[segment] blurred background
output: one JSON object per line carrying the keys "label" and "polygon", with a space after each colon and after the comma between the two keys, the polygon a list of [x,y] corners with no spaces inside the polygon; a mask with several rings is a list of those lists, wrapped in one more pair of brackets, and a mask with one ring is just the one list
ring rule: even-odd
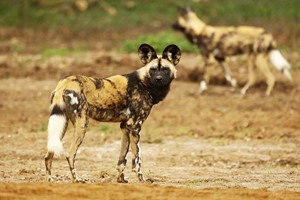
{"label": "blurred background", "polygon": [[[251,25],[263,27],[273,33],[281,48],[300,52],[300,25],[300,0],[261,0],[257,1],[251,0],[189,0],[183,1],[163,0],[85,0],[0,0],[0,52],[7,51],[14,51],[18,53],[55,53],[59,54],[68,53],[61,50],[57,52],[46,52],[47,48],[53,47],[76,51],[82,51],[97,48],[97,41],[103,40],[107,48],[121,49],[127,52],[136,52],[137,46],[143,41],[150,42],[160,50],[168,43],[179,43],[183,51],[192,52],[198,52],[184,38],[181,34],[175,33],[171,28],[171,24],[176,21],[179,7],[191,6],[202,20],[211,25],[221,26],[238,25]],[[75,39],[84,40],[79,44],[68,45],[64,43]],[[14,37],[26,37],[27,39],[21,42],[14,40],[9,43],[6,43]],[[63,42],[55,42],[54,38],[63,38]],[[30,44],[39,44],[32,47]]]}

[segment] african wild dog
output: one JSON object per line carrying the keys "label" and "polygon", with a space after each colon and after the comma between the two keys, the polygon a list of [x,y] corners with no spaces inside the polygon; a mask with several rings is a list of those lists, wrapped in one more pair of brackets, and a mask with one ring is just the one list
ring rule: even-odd
{"label": "african wild dog", "polygon": [[231,77],[230,71],[224,63],[226,57],[243,54],[248,54],[249,58],[248,63],[249,72],[247,84],[242,88],[241,93],[245,95],[249,87],[255,83],[255,70],[256,68],[260,70],[266,78],[267,86],[266,95],[270,95],[271,92],[275,83],[275,78],[268,65],[267,57],[278,70],[281,70],[288,79],[292,80],[289,70],[290,69],[290,65],[282,55],[279,50],[276,49],[276,44],[271,34],[267,32],[262,28],[249,26],[227,27],[217,27],[206,25],[202,20],[197,17],[196,13],[191,10],[191,8],[182,9],[177,21],[173,26],[174,29],[182,31],[190,42],[198,46],[200,53],[204,59],[205,64],[204,71],[204,80],[201,81],[200,85],[199,94],[206,90],[214,66],[220,65],[225,73],[226,80],[229,81],[232,87],[236,87],[236,80]]}
{"label": "african wild dog", "polygon": [[62,140],[70,119],[75,129],[72,141],[67,158],[70,169],[73,182],[84,182],[76,174],[74,163],[77,151],[84,138],[88,125],[89,118],[104,122],[120,122],[120,127],[122,131],[121,149],[117,166],[118,174],[117,181],[123,183],[127,182],[124,176],[124,171],[127,160],[126,159],[130,144],[133,155],[132,166],[132,171],[136,172],[138,177],[139,181],[144,181],[141,169],[140,150],[140,132],[142,125],[150,113],[152,106],[163,100],[169,92],[171,82],[176,76],[176,66],[180,59],[181,53],[179,48],[175,45],[170,45],[165,48],[161,56],[157,56],[155,51],[149,44],[142,44],[138,50],[138,54],[142,62],[145,66],[131,73],[123,75],[117,75],[102,79],[88,77],[80,75],[67,77],[59,82],[51,96],[51,107],[52,111],[49,119],[48,130],[48,151],[45,157],[46,175],[46,180],[51,182],[51,168],[53,156],[62,152]]}

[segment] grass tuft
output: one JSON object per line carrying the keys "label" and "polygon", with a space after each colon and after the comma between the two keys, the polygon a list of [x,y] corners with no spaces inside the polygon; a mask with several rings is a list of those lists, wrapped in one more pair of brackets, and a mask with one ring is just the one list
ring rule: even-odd
{"label": "grass tuft", "polygon": [[182,52],[195,52],[195,53],[199,52],[198,48],[188,42],[188,41],[182,34],[178,34],[169,30],[165,31],[163,31],[157,34],[147,35],[142,35],[134,39],[126,40],[123,41],[121,46],[121,50],[127,52],[131,53],[136,51],[137,46],[138,46],[143,43],[147,43],[154,47],[154,48],[158,53],[162,53],[162,52],[167,45],[171,44],[175,44],[180,48]]}

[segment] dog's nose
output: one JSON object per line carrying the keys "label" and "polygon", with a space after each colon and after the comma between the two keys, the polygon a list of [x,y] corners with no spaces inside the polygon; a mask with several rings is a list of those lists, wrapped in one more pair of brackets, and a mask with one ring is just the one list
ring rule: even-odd
{"label": "dog's nose", "polygon": [[163,80],[162,79],[162,77],[163,76],[160,75],[156,76],[156,80],[159,81]]}
{"label": "dog's nose", "polygon": [[176,30],[180,29],[180,25],[179,27],[178,22],[176,22],[172,24],[171,27]]}

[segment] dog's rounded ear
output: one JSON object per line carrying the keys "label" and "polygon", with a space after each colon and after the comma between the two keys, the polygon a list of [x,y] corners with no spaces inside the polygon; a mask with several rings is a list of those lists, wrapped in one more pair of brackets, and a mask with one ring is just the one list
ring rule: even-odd
{"label": "dog's rounded ear", "polygon": [[164,49],[162,56],[162,58],[169,60],[169,61],[175,65],[177,65],[180,60],[181,55],[181,51],[180,51],[179,47],[175,46],[177,45],[172,44],[168,46]]}
{"label": "dog's rounded ear", "polygon": [[157,56],[157,55],[155,51],[152,46],[151,46],[147,44],[144,44],[140,45],[140,46],[138,50],[138,54],[140,59],[143,64],[147,64],[148,63],[152,60],[158,57]]}
{"label": "dog's rounded ear", "polygon": [[193,8],[192,10],[191,6],[188,6],[185,8],[187,13],[189,12],[193,12]]}
{"label": "dog's rounded ear", "polygon": [[191,7],[189,6],[185,7],[181,7],[177,6],[177,9],[181,16],[186,17],[188,13],[193,11]]}
{"label": "dog's rounded ear", "polygon": [[186,13],[186,9],[185,8],[180,6],[176,6],[178,12],[183,15]]}

